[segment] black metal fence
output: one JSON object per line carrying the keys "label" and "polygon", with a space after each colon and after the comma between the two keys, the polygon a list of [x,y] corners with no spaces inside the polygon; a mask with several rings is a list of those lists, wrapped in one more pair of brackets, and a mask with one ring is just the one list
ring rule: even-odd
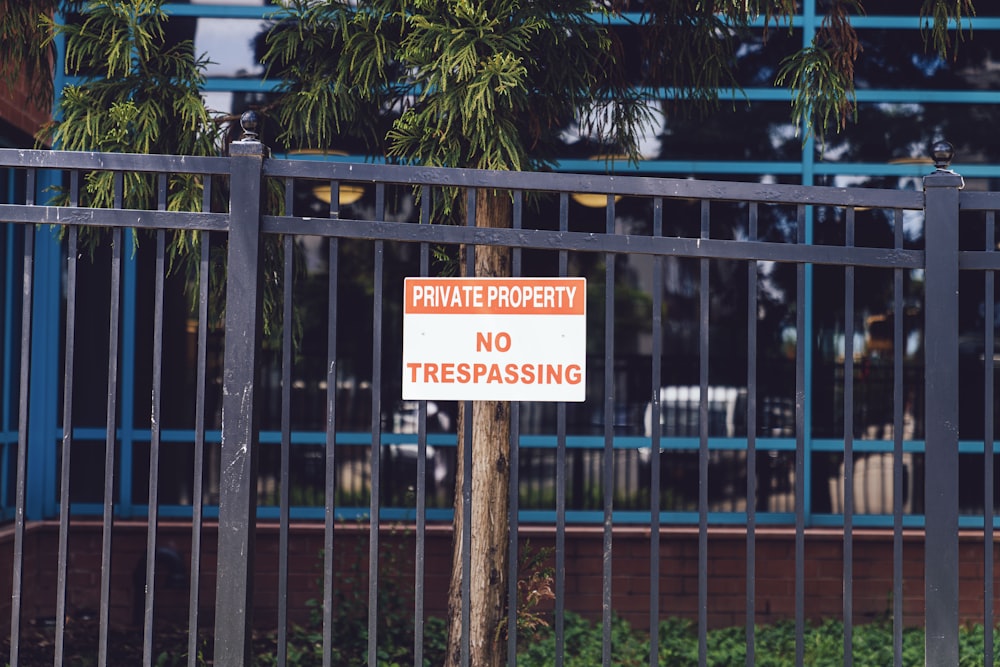
{"label": "black metal fence", "polygon": [[[648,527],[649,663],[663,665],[656,626],[674,609],[660,587],[671,511],[686,512],[697,544],[692,573],[700,664],[706,664],[710,607],[710,540],[719,523],[735,523],[745,532],[745,664],[757,660],[759,523],[772,514],[788,516],[792,558],[784,575],[792,588],[796,665],[806,660],[807,508],[821,483],[809,478],[815,395],[829,401],[826,449],[831,450],[832,512],[842,516],[843,662],[850,665],[853,646],[856,537],[864,533],[856,486],[913,486],[912,460],[922,459],[924,516],[911,524],[903,492],[882,496],[883,539],[891,544],[891,610],[894,664],[903,664],[904,603],[923,600],[927,665],[959,665],[959,571],[960,424],[979,435],[963,438],[961,453],[980,460],[984,520],[972,528],[983,544],[983,661],[993,665],[995,271],[1000,268],[995,231],[1000,194],[964,191],[943,145],[923,192],[560,174],[503,173],[268,158],[259,141],[234,142],[226,159],[0,150],[0,166],[17,172],[26,198],[21,204],[0,204],[0,220],[17,229],[16,285],[5,311],[20,343],[6,359],[17,381],[3,398],[17,416],[11,460],[12,549],[4,559],[12,580],[8,663],[28,664],[25,628],[35,614],[52,617],[50,660],[67,663],[66,633],[72,622],[74,532],[81,523],[75,488],[99,483],[97,664],[112,664],[115,656],[113,559],[122,467],[148,465],[144,549],[141,610],[143,664],[157,660],[157,601],[165,568],[160,496],[176,493],[160,483],[182,449],[162,436],[180,403],[192,426],[184,446],[189,461],[190,547],[186,654],[192,666],[206,649],[218,666],[252,664],[258,497],[277,497],[276,619],[273,623],[276,664],[288,664],[290,580],[299,575],[289,543],[297,485],[292,438],[294,412],[311,400],[323,418],[307,464],[322,480],[322,567],[316,641],[327,665],[334,653],[337,493],[350,486],[367,505],[367,541],[367,644],[359,659],[374,664],[379,644],[379,547],[387,524],[381,503],[400,489],[381,489],[388,467],[408,466],[414,552],[412,578],[413,664],[424,664],[428,569],[426,547],[435,478],[432,431],[448,431],[445,406],[400,406],[397,291],[404,273],[430,274],[449,269],[460,245],[510,247],[515,275],[586,275],[591,279],[588,399],[583,405],[512,405],[510,601],[517,600],[521,495],[527,487],[553,509],[552,600],[556,665],[566,658],[567,573],[575,572],[565,539],[573,524],[566,489],[600,517],[602,539],[598,615],[604,665],[616,664],[612,633],[618,577],[612,577],[619,528],[637,523]],[[148,377],[131,396],[120,392],[122,265],[129,252],[151,260],[141,297],[151,325],[134,336],[148,356]],[[26,515],[35,447],[53,451],[59,488],[54,580],[41,580],[35,525]],[[440,224],[442,193],[457,190],[470,202],[481,188],[508,191],[514,203],[511,229],[480,229],[471,213],[458,224]],[[33,418],[32,402],[52,387],[34,386],[33,348],[52,338],[62,341],[58,429]],[[34,300],[36,242],[59,228],[60,314],[44,321]],[[828,376],[813,361],[813,311],[837,309],[840,334]],[[904,527],[924,543],[923,591],[904,590]],[[121,421],[127,411],[149,419],[148,448],[122,462]],[[170,272],[169,235],[198,231],[200,242],[190,273]],[[297,303],[301,261],[321,262],[325,304]],[[147,174],[156,196],[150,211],[123,208],[126,173]],[[204,193],[200,212],[167,210],[176,178],[198,180]],[[341,458],[341,423],[368,424],[367,455]],[[111,208],[87,207],[88,184],[96,173],[112,174],[115,197]],[[876,332],[857,303],[875,283],[884,286],[887,307]],[[597,226],[576,222],[573,193],[602,195]],[[260,443],[263,386],[276,407],[278,444]],[[981,295],[980,330],[963,331],[960,304],[965,290]],[[35,199],[41,173],[58,173],[65,206]],[[191,337],[176,341],[163,325],[173,307],[185,314]],[[224,357],[218,369],[211,364],[212,332],[224,318]],[[509,604],[509,661],[517,661],[517,604]],[[819,267],[836,277],[825,284],[836,305],[816,296]],[[872,225],[888,231],[887,243],[856,243]],[[923,213],[924,236],[905,233],[904,217]],[[218,504],[216,557],[202,561],[203,537],[214,536]],[[171,302],[171,280],[193,291],[190,302]],[[532,450],[530,438],[552,432],[554,448]],[[342,207],[340,194],[349,188],[363,193],[361,203]],[[836,240],[817,242],[811,229],[822,220]],[[628,291],[643,283],[628,271],[648,274],[647,299]],[[214,614],[204,608],[205,582],[214,582]],[[298,359],[308,347],[321,362],[304,369]],[[322,239],[303,260],[299,238]],[[978,404],[973,420],[961,416],[960,401]],[[411,441],[386,447],[393,433],[412,433]],[[978,247],[960,243],[960,218]],[[212,631],[211,648],[199,644],[199,627]],[[266,475],[257,473],[261,457],[276,459]],[[264,192],[272,192],[281,210],[266,209]],[[619,363],[640,348],[644,364]],[[95,419],[103,425],[103,445],[93,437]],[[209,433],[220,411],[218,447]],[[90,337],[102,327],[106,349]],[[719,338],[718,312],[730,334]],[[88,371],[107,362],[105,377]]]}

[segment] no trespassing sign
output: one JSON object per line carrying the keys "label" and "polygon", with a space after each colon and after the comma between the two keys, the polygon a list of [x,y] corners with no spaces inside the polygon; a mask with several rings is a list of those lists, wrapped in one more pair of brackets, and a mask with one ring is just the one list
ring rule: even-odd
{"label": "no trespassing sign", "polygon": [[584,278],[406,278],[404,290],[402,399],[464,400],[583,401],[586,397],[586,282]]}

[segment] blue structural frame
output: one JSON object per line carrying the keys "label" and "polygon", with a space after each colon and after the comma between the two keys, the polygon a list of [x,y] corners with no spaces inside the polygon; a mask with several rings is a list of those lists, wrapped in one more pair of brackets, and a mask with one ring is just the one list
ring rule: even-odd
{"label": "blue structural frame", "polygon": [[[61,374],[60,362],[61,252],[59,240],[44,232],[36,237],[33,307],[36,336],[32,343],[27,515],[30,520],[57,515],[57,448],[61,435],[58,387]],[[816,162],[816,143],[810,136],[802,144],[799,161],[649,160],[620,168],[620,172],[642,174],[797,175],[806,186],[823,176],[915,177],[927,174],[927,165],[836,162]],[[123,389],[121,409],[118,512],[121,517],[145,516],[147,507],[135,502],[132,476],[133,446],[150,441],[150,432],[133,424],[136,320],[136,267],[134,258],[125,255],[121,380]],[[909,90],[865,89],[856,91],[858,103],[893,103],[1000,104],[1000,90]],[[807,526],[841,526],[844,517],[838,514],[814,514],[811,505],[811,459],[813,452],[843,452],[844,440],[812,438],[812,405],[805,403],[804,495]],[[3,396],[10,396],[16,382],[11,363],[17,353],[12,308],[14,233],[8,226],[5,262],[4,327],[2,332]],[[167,3],[164,8],[169,15],[202,18],[266,20],[275,10],[267,6],[196,5]],[[8,468],[16,440],[16,415],[5,400],[0,420],[0,499],[9,498]],[[205,92],[269,92],[274,84],[259,78],[207,77]],[[864,16],[853,19],[857,29],[920,30],[921,20],[914,16]],[[789,93],[783,89],[752,87],[738,92],[720,91],[721,99],[766,102],[789,102]],[[817,17],[816,0],[805,0],[794,25],[801,30],[803,44],[810,44],[822,17]],[[1000,164],[957,164],[953,167],[967,178],[1000,178]],[[604,172],[605,164],[586,160],[562,160],[555,168],[575,172]],[[758,438],[758,449],[795,452],[795,438]],[[1000,17],[971,17],[964,26],[975,31],[1000,31]],[[744,512],[710,512],[710,523],[740,525],[747,520]],[[661,512],[660,522],[698,524],[698,512]],[[292,446],[324,444],[326,435],[321,432],[294,432]],[[604,444],[603,436],[567,438],[567,447],[600,449]],[[571,523],[601,522],[602,511],[568,511],[565,518]],[[854,515],[855,526],[892,526],[892,516]],[[650,523],[650,512],[615,512],[616,523]],[[369,445],[369,433],[338,433],[337,445]],[[757,523],[791,524],[794,513],[757,513]],[[853,444],[854,452],[891,451],[891,442],[858,441]],[[556,436],[523,436],[522,447],[556,447]],[[614,446],[620,449],[649,447],[649,437],[617,437]],[[554,522],[555,511],[520,511],[522,522]],[[75,441],[104,441],[104,430],[79,428],[74,431]],[[709,450],[742,449],[744,440],[711,438]],[[163,430],[162,442],[191,442],[193,431]],[[58,174],[40,173],[36,197],[41,202],[47,187],[58,182]],[[322,519],[324,508],[295,507],[292,511],[295,518]],[[669,448],[698,451],[698,438],[671,438]],[[189,506],[166,506],[158,510],[163,517],[190,517]],[[385,519],[413,519],[413,510],[382,508]],[[808,297],[803,340],[812,340],[813,302]],[[382,444],[416,443],[416,436],[383,434]],[[55,85],[57,91],[76,80],[57,66]],[[325,156],[319,159],[350,161],[378,161],[377,156]],[[367,516],[368,508],[342,508],[337,512],[345,518]],[[76,514],[100,514],[100,505],[78,504],[72,508]],[[813,355],[805,354],[805,387],[812,386]],[[813,243],[813,211],[806,209],[806,243]],[[982,527],[982,516],[961,516],[961,527]],[[455,446],[454,436],[431,436],[432,445]],[[428,520],[450,519],[450,510],[427,510]],[[966,453],[982,452],[982,443],[962,442],[959,450]],[[904,452],[924,452],[923,441],[906,441]],[[904,516],[904,527],[923,526],[923,516]],[[263,443],[279,443],[280,433],[271,431],[260,434]],[[261,507],[260,517],[277,518],[278,507]],[[807,294],[812,292],[813,270],[809,265],[805,276]],[[63,61],[64,46],[61,39],[56,41],[58,63]],[[219,443],[220,432],[208,432],[207,442]],[[0,518],[9,518],[11,509],[3,505]],[[217,508],[206,507],[205,516],[217,516]],[[4,185],[12,196],[13,181]],[[994,443],[994,452],[1000,452],[1000,443]]]}
{"label": "blue structural frame", "polygon": [[[15,335],[14,330],[17,320],[14,313],[14,287],[17,278],[14,273],[15,258],[14,254],[15,242],[15,231],[13,226],[9,225],[2,231],[5,237],[3,270],[4,276],[2,301],[3,307],[2,354],[2,375],[0,379],[2,395],[4,399],[0,408],[0,500],[0,516],[4,521],[13,517],[13,509],[7,502],[12,495],[11,473],[13,457],[17,442],[17,430],[15,414],[10,401],[14,384],[13,370],[9,361],[13,359]],[[14,189],[12,173],[5,184],[7,201],[12,200]]]}

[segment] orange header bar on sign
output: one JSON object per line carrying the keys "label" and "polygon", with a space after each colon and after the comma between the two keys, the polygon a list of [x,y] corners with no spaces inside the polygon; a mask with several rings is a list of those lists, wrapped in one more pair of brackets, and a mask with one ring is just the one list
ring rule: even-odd
{"label": "orange header bar on sign", "polygon": [[585,314],[586,291],[584,278],[406,278],[405,283],[405,296],[404,313],[411,314],[580,315]]}

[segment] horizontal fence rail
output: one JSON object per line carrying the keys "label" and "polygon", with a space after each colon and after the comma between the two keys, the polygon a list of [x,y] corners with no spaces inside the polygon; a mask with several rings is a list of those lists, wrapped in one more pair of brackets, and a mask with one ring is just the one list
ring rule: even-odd
{"label": "horizontal fence rail", "polygon": [[[97,664],[124,664],[131,633],[141,633],[141,660],[242,665],[265,659],[291,666],[303,650],[330,665],[354,661],[440,664],[450,564],[462,567],[461,626],[472,625],[473,537],[470,521],[457,536],[458,557],[449,561],[452,515],[471,516],[473,451],[458,447],[457,403],[401,398],[401,291],[404,277],[472,272],[477,253],[506,248],[513,276],[587,277],[587,399],[579,403],[511,403],[505,620],[497,634],[510,663],[563,664],[570,658],[570,623],[591,623],[602,665],[623,661],[620,618],[630,621],[648,664],[708,664],[717,627],[739,627],[732,663],[757,664],[770,649],[769,624],[790,620],[792,664],[808,664],[815,641],[826,641],[850,665],[871,627],[888,628],[880,664],[910,664],[909,626],[925,626],[925,664],[959,664],[959,625],[978,621],[984,663],[993,663],[995,270],[997,194],[965,191],[942,155],[923,192],[591,175],[520,173],[270,159],[261,143],[246,138],[221,158],[0,150],[0,169],[11,170],[22,194],[0,206],[4,258],[0,501],[8,526],[11,634],[4,646],[11,665],[65,663],[92,650]],[[476,202],[497,191],[511,204],[507,228],[479,227]],[[197,211],[174,211],[171,202],[193,181]],[[109,204],[92,206],[100,174],[108,174]],[[689,663],[670,653],[682,636],[690,639]],[[474,649],[466,632],[458,663],[470,664]],[[577,202],[580,193],[601,198],[596,209]],[[466,401],[464,429],[471,434],[473,401]],[[963,568],[970,557],[983,566],[970,576]]]}

